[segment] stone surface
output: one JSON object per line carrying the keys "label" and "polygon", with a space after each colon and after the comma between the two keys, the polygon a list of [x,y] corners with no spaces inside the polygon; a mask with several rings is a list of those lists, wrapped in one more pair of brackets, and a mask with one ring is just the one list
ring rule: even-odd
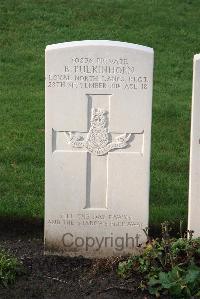
{"label": "stone surface", "polygon": [[153,64],[153,49],[137,45],[120,42],[106,41],[80,41],[46,46],[46,110],[45,197],[45,252],[49,253],[75,256],[80,255],[87,257],[100,257],[126,254],[133,251],[136,246],[147,239],[142,229],[148,226],[149,203],[150,154]]}
{"label": "stone surface", "polygon": [[189,206],[188,227],[189,230],[194,230],[194,237],[200,237],[200,116],[200,58],[200,54],[194,56],[193,73],[193,83],[192,106],[192,110],[191,133],[190,157],[190,167],[189,190]]}

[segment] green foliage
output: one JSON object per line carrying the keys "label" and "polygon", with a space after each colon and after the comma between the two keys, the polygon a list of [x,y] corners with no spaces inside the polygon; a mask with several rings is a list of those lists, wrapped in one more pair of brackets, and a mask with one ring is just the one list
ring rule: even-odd
{"label": "green foliage", "polygon": [[200,268],[193,264],[190,264],[185,270],[177,266],[173,267],[171,271],[165,272],[161,272],[155,277],[150,277],[148,284],[148,289],[151,295],[152,294],[160,297],[160,293],[167,293],[166,290],[173,298],[191,298],[191,296],[200,296]]}
{"label": "green foliage", "polygon": [[16,278],[16,276],[22,272],[22,265],[16,258],[9,255],[4,251],[2,250],[0,250],[0,285],[7,287],[8,284],[12,284],[15,282]]}
{"label": "green foliage", "polygon": [[163,294],[167,294],[174,298],[189,298],[192,296],[200,296],[200,238],[194,239],[191,238],[192,236],[191,232],[188,232],[189,238],[184,237],[180,238],[170,238],[170,230],[169,223],[166,222],[162,224],[162,239],[149,239],[142,254],[137,256],[134,256],[120,263],[118,267],[118,274],[123,277],[129,276],[134,272],[138,272],[142,274],[145,280],[141,284],[142,288],[148,290],[152,295],[160,296]]}
{"label": "green foliage", "polygon": [[129,260],[125,261],[119,263],[117,271],[120,276],[125,278],[126,276],[127,278],[128,273],[130,273],[132,269],[133,265],[133,263],[132,259],[127,259]]}

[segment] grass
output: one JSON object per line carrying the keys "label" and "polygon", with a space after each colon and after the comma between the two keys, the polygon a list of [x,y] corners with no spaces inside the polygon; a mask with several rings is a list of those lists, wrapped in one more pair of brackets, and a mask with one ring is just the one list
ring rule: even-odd
{"label": "grass", "polygon": [[199,0],[93,0],[62,0],[58,1],[44,0],[1,0],[0,4],[1,14],[1,45],[0,49],[1,67],[1,78],[0,149],[0,215],[23,217],[43,217],[44,211],[44,49],[47,44],[76,40],[93,39],[104,39],[125,41],[153,47],[155,51],[152,144],[151,182],[150,203],[150,221],[155,224],[165,220],[187,219],[188,181],[190,120],[192,75],[192,65],[193,55],[200,52],[199,38],[200,34],[199,18],[200,12]]}

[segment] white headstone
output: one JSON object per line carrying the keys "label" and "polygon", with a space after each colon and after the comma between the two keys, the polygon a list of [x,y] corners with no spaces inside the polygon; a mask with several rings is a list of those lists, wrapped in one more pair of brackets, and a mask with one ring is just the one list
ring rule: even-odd
{"label": "white headstone", "polygon": [[46,51],[46,150],[45,157],[46,161],[45,238],[45,252],[72,256],[81,255],[88,257],[101,257],[126,254],[132,252],[136,246],[147,240],[142,228],[148,227],[149,201],[150,154],[152,97],[153,52],[151,48],[122,42],[108,41],[82,41],[78,42],[69,42],[47,46]]}
{"label": "white headstone", "polygon": [[200,54],[194,56],[193,71],[193,83],[192,106],[192,114],[191,129],[190,162],[190,169],[189,190],[189,205],[188,230],[194,230],[194,237],[200,237]]}

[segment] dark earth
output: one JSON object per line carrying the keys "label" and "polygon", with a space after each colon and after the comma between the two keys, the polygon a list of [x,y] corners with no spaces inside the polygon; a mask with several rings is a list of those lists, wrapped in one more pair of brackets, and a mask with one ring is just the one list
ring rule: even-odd
{"label": "dark earth", "polygon": [[18,277],[15,284],[6,288],[0,286],[0,298],[38,298],[42,299],[51,298],[55,299],[60,298],[119,298],[153,298],[146,293],[137,288],[142,278],[137,274],[128,279],[122,279],[116,273],[116,267],[121,258],[115,258],[96,260],[86,259],[82,257],[75,258],[54,256],[44,256],[43,251],[43,223],[39,220],[33,222],[25,220],[20,220],[2,219],[0,225],[0,247],[5,249],[10,253],[22,261],[24,269],[23,273]]}

